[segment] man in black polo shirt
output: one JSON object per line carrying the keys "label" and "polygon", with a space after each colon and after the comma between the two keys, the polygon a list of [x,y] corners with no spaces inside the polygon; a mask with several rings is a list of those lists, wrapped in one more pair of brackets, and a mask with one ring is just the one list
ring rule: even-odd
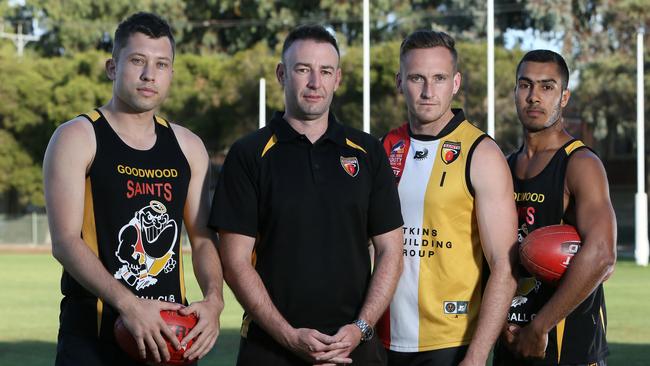
{"label": "man in black polo shirt", "polygon": [[[341,125],[329,111],[333,95],[341,80],[337,41],[321,26],[304,26],[291,31],[284,43],[281,63],[277,66],[276,75],[284,90],[285,112],[276,113],[268,126],[237,141],[226,159],[215,195],[209,224],[220,233],[220,249],[226,280],[245,309],[238,365],[291,365],[341,363],[380,365],[385,363],[384,351],[373,334],[373,327],[391,299],[402,268],[402,221],[398,196],[387,159],[379,142],[369,135]],[[372,273],[368,251],[368,239],[373,241],[376,255]]]}

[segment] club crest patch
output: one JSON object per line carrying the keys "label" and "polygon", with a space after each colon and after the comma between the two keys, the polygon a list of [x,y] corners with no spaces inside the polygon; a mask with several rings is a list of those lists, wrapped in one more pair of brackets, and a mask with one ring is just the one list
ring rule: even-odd
{"label": "club crest patch", "polygon": [[442,160],[445,164],[449,164],[456,160],[460,154],[461,150],[461,143],[457,142],[445,141],[442,146],[441,151],[441,156]]}
{"label": "club crest patch", "polygon": [[345,172],[352,177],[356,177],[358,175],[359,169],[359,163],[357,158],[355,157],[345,157],[341,156],[340,159],[341,165]]}

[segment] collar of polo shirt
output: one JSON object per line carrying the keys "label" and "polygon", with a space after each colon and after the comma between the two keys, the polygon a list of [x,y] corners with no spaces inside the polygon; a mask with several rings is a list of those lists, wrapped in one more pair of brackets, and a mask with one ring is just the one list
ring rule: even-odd
{"label": "collar of polo shirt", "polygon": [[[273,115],[270,125],[279,142],[284,142],[299,138],[301,135],[291,127],[287,121],[283,118],[284,112],[282,111],[276,111]],[[328,127],[324,134],[319,138],[318,142],[328,139],[340,145],[345,146],[346,144],[346,138],[345,131],[342,124],[337,120],[333,113],[329,113],[328,120]]]}

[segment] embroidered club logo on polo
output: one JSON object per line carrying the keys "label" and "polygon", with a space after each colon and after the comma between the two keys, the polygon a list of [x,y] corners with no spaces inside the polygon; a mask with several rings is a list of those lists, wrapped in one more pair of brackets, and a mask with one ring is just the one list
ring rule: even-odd
{"label": "embroidered club logo on polo", "polygon": [[441,158],[445,164],[449,164],[456,160],[460,154],[461,146],[460,142],[445,141],[441,149]]}
{"label": "embroidered club logo on polo", "polygon": [[359,169],[359,163],[357,158],[355,157],[345,157],[341,156],[340,159],[341,165],[346,173],[352,177],[356,177],[358,175]]}

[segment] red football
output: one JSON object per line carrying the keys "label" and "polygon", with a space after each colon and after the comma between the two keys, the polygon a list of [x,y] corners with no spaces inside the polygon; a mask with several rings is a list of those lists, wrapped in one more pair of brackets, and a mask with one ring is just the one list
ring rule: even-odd
{"label": "red football", "polygon": [[563,225],[553,225],[540,228],[533,231],[524,239],[519,248],[520,260],[525,269],[534,275],[540,280],[547,283],[556,284],[561,278],[569,265],[572,258],[578,251],[581,245],[581,239],[573,226],[561,224]]}
{"label": "red football", "polygon": [[[179,341],[183,339],[197,323],[198,319],[193,313],[187,316],[182,315],[176,311],[162,310],[160,314],[162,318],[168,325],[170,329],[176,336]],[[141,362],[144,361],[155,362],[147,352],[147,359],[143,360],[140,358],[136,342],[131,334],[124,324],[121,315],[116,321],[114,327],[114,332],[116,340],[120,347],[133,359]],[[185,350],[190,348],[194,340],[190,340],[185,349],[175,350],[168,340],[167,347],[170,354],[170,360],[162,365],[167,365],[180,366],[192,363],[183,357]]]}

